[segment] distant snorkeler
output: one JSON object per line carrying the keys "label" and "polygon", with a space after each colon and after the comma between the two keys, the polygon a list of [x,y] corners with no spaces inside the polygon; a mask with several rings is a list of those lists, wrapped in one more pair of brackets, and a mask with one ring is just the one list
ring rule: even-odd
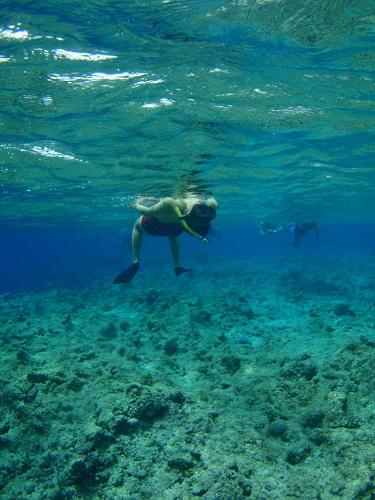
{"label": "distant snorkeler", "polygon": [[292,235],[293,246],[298,247],[300,242],[301,237],[313,230],[315,231],[315,241],[318,245],[320,243],[320,239],[319,228],[317,224],[308,222],[302,223],[292,223],[287,225],[283,224],[277,224],[267,221],[261,221],[259,224],[260,234],[263,236],[267,234],[276,234],[290,232]]}
{"label": "distant snorkeler", "polygon": [[211,221],[215,218],[218,205],[217,201],[212,197],[206,199],[192,195],[176,198],[169,197],[161,199],[156,203],[148,207],[143,205],[146,199],[139,199],[130,206],[142,215],[135,222],[132,233],[132,264],[122,272],[113,280],[113,284],[120,284],[130,282],[134,277],[140,268],[139,260],[144,232],[152,236],[168,237],[174,265],[174,271],[177,276],[192,270],[181,266],[180,262],[178,237],[184,232],[204,242],[208,242],[206,238],[211,228]]}

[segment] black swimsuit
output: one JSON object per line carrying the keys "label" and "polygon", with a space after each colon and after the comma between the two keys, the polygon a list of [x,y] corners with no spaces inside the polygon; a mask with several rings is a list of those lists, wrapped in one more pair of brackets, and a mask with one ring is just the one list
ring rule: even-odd
{"label": "black swimsuit", "polygon": [[143,229],[149,234],[153,236],[163,236],[176,237],[182,234],[184,230],[183,229],[180,223],[164,223],[160,222],[157,218],[143,215],[141,219],[141,224]]}

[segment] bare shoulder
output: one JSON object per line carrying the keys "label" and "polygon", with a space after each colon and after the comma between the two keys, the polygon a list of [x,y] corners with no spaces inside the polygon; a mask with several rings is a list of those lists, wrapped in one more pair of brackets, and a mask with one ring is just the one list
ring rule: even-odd
{"label": "bare shoulder", "polygon": [[164,208],[170,208],[175,209],[176,207],[181,208],[182,204],[180,199],[170,197],[166,197],[161,199],[161,202]]}
{"label": "bare shoulder", "polygon": [[174,198],[170,197],[164,197],[160,199],[160,203],[161,202],[166,205],[171,205],[175,201]]}

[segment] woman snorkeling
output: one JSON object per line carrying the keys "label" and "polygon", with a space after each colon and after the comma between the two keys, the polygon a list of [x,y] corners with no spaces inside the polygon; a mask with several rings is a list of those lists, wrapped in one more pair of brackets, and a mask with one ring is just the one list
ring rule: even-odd
{"label": "woman snorkeling", "polygon": [[181,266],[180,261],[179,242],[178,237],[184,232],[205,242],[211,226],[211,221],[215,218],[218,205],[217,201],[212,197],[205,199],[196,196],[191,195],[180,198],[162,198],[156,203],[148,207],[142,204],[143,198],[135,202],[130,206],[142,215],[135,222],[132,233],[132,264],[123,271],[113,280],[113,284],[119,284],[126,283],[132,280],[140,268],[139,260],[144,232],[152,236],[168,237],[176,276],[191,270]]}

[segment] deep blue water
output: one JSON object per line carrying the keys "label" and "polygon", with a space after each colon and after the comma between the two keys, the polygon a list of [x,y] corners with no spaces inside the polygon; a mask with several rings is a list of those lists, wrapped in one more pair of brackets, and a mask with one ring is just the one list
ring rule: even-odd
{"label": "deep blue water", "polygon": [[[112,278],[124,267],[130,263],[130,241],[131,225],[124,229],[116,227],[106,229],[60,228],[10,228],[2,229],[0,234],[1,246],[0,289],[3,292],[17,292],[59,288],[73,289],[92,285],[105,286],[110,285]],[[302,239],[299,249],[294,248],[289,234],[261,237],[255,225],[219,226],[208,246],[185,235],[181,239],[181,253],[184,264],[195,269],[196,279],[202,279],[211,272],[210,261],[223,269],[226,263],[240,259],[246,264],[246,259],[269,259],[273,257],[286,257],[290,265],[301,256],[311,256],[315,264],[321,262],[324,267],[327,258],[334,262],[343,257],[349,257],[360,262],[363,257],[367,258],[375,256],[375,226],[367,224],[356,224],[352,225],[321,225],[321,243],[317,248],[312,234],[308,234]],[[142,273],[134,280],[135,286],[142,287],[142,274],[146,274],[157,262],[160,281],[173,274],[173,270],[166,238],[145,237],[141,257]],[[269,272],[272,273],[272,263],[270,259]],[[345,272],[345,265],[341,271]]]}

